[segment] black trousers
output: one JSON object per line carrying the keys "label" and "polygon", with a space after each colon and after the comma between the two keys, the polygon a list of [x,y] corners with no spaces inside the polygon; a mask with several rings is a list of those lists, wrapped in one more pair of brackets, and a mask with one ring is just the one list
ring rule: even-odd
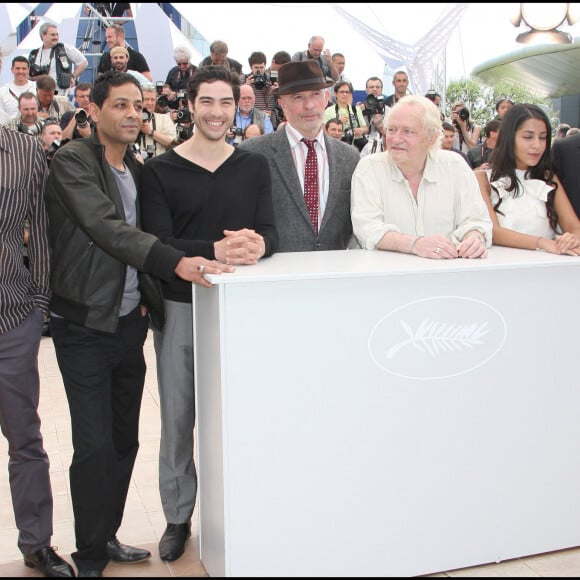
{"label": "black trousers", "polygon": [[147,334],[148,318],[142,316],[139,307],[126,316],[120,318],[116,332],[112,334],[91,330],[55,316],[51,316],[51,330],[58,362],[63,379],[70,410],[74,453],[70,469],[70,485],[75,520],[76,552],[71,555],[79,570],[102,570],[107,564],[106,544],[116,533],[121,524],[131,477],[139,445],[138,439],[139,417],[146,367],[143,352],[143,345]]}

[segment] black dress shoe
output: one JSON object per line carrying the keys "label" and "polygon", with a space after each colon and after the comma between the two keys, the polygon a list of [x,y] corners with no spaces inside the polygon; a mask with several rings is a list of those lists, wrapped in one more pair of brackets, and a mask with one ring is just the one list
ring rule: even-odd
{"label": "black dress shoe", "polygon": [[28,555],[24,555],[24,562],[27,567],[37,569],[47,577],[75,577],[74,571],[71,565],[69,564],[56,553],[55,548],[48,546],[38,550],[32,554]]}
{"label": "black dress shoe", "polygon": [[160,558],[165,561],[172,561],[176,560],[183,555],[184,551],[185,542],[191,535],[191,522],[181,524],[168,524],[159,544]]}
{"label": "black dress shoe", "polygon": [[116,537],[107,542],[106,551],[107,549],[107,554],[112,561],[123,564],[130,564],[142,562],[149,559],[152,555],[149,551],[120,543]]}

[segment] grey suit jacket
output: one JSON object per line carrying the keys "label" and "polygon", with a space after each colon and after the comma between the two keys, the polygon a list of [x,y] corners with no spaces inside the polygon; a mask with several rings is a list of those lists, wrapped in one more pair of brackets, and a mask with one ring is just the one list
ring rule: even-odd
{"label": "grey suit jacket", "polygon": [[329,188],[327,204],[317,236],[311,223],[286,133],[286,126],[278,131],[242,142],[239,147],[263,154],[268,159],[271,171],[273,204],[277,230],[279,235],[279,252],[292,252],[322,250],[343,250],[353,246],[352,225],[350,214],[351,190],[351,177],[361,155],[355,148],[335,139],[324,136],[329,163]]}

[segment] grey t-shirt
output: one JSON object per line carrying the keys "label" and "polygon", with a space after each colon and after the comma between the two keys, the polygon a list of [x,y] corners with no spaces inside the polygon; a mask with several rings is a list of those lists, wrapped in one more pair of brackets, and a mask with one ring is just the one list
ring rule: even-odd
{"label": "grey t-shirt", "polygon": [[[136,204],[137,190],[131,173],[125,166],[125,171],[120,171],[112,166],[111,167],[121,194],[124,208],[126,222],[133,226],[137,226],[136,213]],[[138,289],[138,282],[137,271],[134,267],[126,266],[126,277],[122,302],[120,312],[120,316],[124,316],[128,314],[140,304],[140,293]]]}

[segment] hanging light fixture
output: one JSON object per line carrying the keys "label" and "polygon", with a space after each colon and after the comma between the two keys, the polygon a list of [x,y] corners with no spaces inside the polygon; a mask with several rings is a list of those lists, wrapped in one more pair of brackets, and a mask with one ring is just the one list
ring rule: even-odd
{"label": "hanging light fixture", "polygon": [[570,13],[570,3],[520,3],[518,13],[511,19],[512,23],[515,27],[519,27],[522,22],[531,29],[518,35],[516,41],[520,43],[533,44],[565,44],[573,42],[570,34],[556,29],[565,22],[571,25],[575,24],[576,20]]}

